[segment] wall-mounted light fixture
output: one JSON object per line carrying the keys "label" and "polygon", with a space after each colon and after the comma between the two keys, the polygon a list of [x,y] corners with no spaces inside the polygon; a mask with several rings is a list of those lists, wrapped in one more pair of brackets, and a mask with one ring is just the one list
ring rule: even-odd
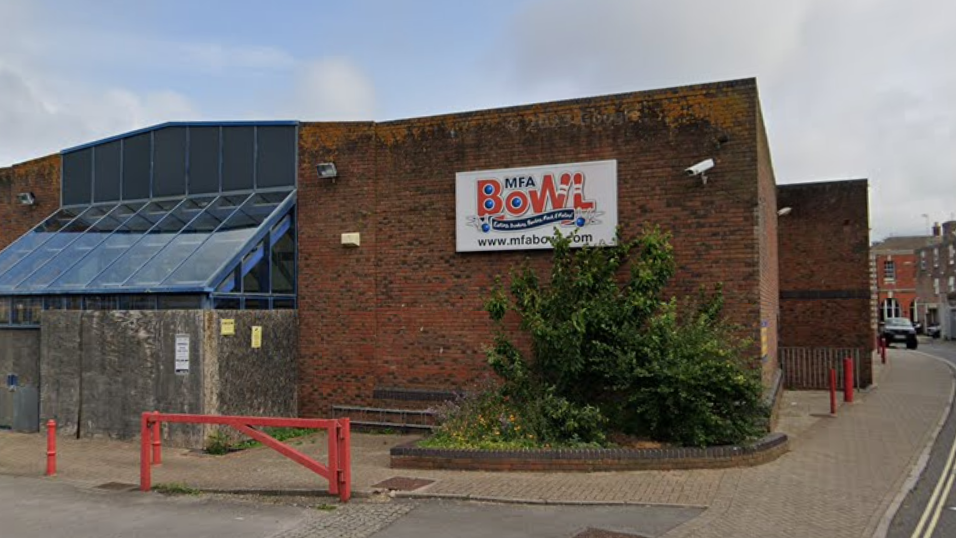
{"label": "wall-mounted light fixture", "polygon": [[23,192],[16,195],[18,202],[22,205],[35,205],[36,201],[35,195],[31,192]]}
{"label": "wall-mounted light fixture", "polygon": [[317,174],[320,179],[330,179],[334,180],[338,175],[336,167],[333,162],[327,162],[323,163],[320,163],[316,165]]}
{"label": "wall-mounted light fixture", "polygon": [[785,216],[790,214],[793,208],[789,207],[782,207],[784,208],[780,208],[777,212],[778,216]]}

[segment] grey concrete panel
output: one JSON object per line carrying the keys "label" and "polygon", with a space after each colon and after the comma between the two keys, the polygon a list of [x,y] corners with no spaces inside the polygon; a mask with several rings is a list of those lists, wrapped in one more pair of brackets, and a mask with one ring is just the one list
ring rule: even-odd
{"label": "grey concrete panel", "polygon": [[58,432],[67,435],[76,435],[78,422],[80,401],[81,343],[81,330],[82,312],[70,310],[57,311],[52,310],[43,312],[40,333],[41,348],[40,359],[40,370],[42,379],[40,416],[42,420],[55,419],[58,424]]}
{"label": "grey concrete panel", "polygon": [[[169,413],[202,413],[202,311],[88,311],[83,314],[82,382],[80,420],[80,431],[83,436],[106,436],[122,439],[139,437],[140,417],[143,412],[156,410]],[[186,425],[170,425],[163,431],[164,442],[177,446],[199,446],[202,442],[201,427]],[[190,371],[185,375],[175,374],[175,347],[177,334],[189,335]]]}
{"label": "grey concrete panel", "polygon": [[[222,311],[208,311],[214,319],[209,336],[214,339],[218,366],[218,413],[230,415],[251,415],[293,417],[297,416],[296,383],[297,329],[295,310],[260,311]],[[221,319],[233,319],[235,323],[235,336],[225,336],[221,334]],[[262,340],[260,349],[252,348],[252,326],[262,326]]]}

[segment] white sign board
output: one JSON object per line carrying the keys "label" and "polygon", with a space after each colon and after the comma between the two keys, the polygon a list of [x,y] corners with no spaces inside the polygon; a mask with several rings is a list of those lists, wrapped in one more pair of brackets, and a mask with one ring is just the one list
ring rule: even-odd
{"label": "white sign board", "polygon": [[482,171],[456,173],[456,252],[548,249],[556,227],[564,235],[574,234],[572,246],[614,245],[617,223],[617,160],[611,160]]}
{"label": "white sign board", "polygon": [[182,375],[188,374],[190,366],[189,351],[190,338],[188,334],[175,334],[175,373]]}

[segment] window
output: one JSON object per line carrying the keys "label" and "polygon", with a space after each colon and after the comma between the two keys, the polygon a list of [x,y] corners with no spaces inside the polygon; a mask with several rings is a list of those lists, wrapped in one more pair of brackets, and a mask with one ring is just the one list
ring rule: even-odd
{"label": "window", "polygon": [[889,298],[884,300],[881,306],[880,314],[882,320],[893,318],[898,318],[902,317],[901,308],[899,302],[894,298]]}
{"label": "window", "polygon": [[933,279],[934,293],[935,295],[939,295],[940,291],[940,287],[939,278],[935,278]]}
{"label": "window", "polygon": [[949,258],[949,265],[956,265],[956,244],[951,244],[948,246]]}
{"label": "window", "polygon": [[939,265],[939,248],[937,247],[933,249],[933,265],[936,269]]}
{"label": "window", "polygon": [[956,292],[956,276],[949,276],[948,281],[948,291],[951,292]]}
{"label": "window", "polygon": [[884,280],[889,281],[895,281],[895,261],[884,261]]}
{"label": "window", "polygon": [[923,271],[927,270],[926,269],[926,252],[925,250],[920,252],[920,269]]}

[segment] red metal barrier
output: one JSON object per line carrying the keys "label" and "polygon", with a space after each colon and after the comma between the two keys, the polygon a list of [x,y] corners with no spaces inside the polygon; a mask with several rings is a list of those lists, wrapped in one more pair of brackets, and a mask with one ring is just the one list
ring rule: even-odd
{"label": "red metal barrier", "polygon": [[845,358],[843,363],[844,369],[844,401],[848,403],[853,403],[854,399],[854,385],[853,387],[854,379],[853,372],[854,364],[852,358]]}
{"label": "red metal barrier", "polygon": [[56,424],[55,420],[51,419],[47,423],[47,463],[46,476],[52,476],[56,474]]}
{"label": "red metal barrier", "polygon": [[830,378],[829,382],[830,396],[830,415],[836,415],[837,411],[837,400],[836,396],[837,384],[837,374],[835,368],[830,368]]}
{"label": "red metal barrier", "polygon": [[[330,494],[337,494],[343,502],[349,501],[351,493],[350,453],[350,419],[316,419],[176,414],[165,414],[157,412],[143,413],[141,419],[141,464],[140,491],[149,491],[151,487],[151,466],[161,462],[160,422],[222,425],[229,426],[258,441],[328,480]],[[328,433],[329,445],[328,465],[324,465],[299,451],[275,439],[253,426],[325,429]]]}

